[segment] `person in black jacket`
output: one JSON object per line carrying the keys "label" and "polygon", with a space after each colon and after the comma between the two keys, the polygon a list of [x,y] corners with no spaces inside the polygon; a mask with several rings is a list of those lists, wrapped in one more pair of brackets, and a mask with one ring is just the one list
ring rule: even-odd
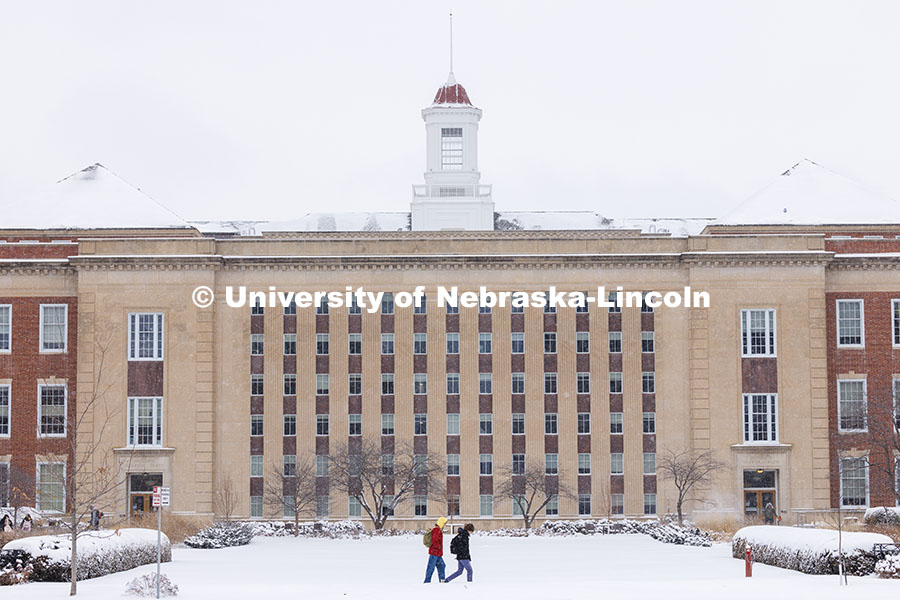
{"label": "person in black jacket", "polygon": [[474,530],[474,525],[469,523],[462,527],[458,528],[458,533],[451,542],[450,552],[456,556],[458,563],[457,571],[444,580],[448,583],[458,576],[462,574],[465,568],[467,575],[467,581],[472,582],[473,576],[473,572],[469,547],[469,536]]}

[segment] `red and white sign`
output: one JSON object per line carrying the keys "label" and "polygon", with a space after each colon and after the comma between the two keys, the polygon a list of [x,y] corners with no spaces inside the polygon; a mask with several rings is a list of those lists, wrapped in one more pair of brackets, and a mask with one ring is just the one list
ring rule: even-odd
{"label": "red and white sign", "polygon": [[168,506],[170,505],[170,487],[154,486],[153,490],[152,505],[153,507]]}

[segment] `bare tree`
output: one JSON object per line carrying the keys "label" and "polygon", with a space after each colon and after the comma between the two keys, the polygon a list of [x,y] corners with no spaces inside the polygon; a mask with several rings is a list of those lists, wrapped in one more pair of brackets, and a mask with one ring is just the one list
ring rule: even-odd
{"label": "bare tree", "polygon": [[[77,595],[77,540],[88,531],[81,527],[82,520],[90,518],[92,510],[109,510],[120,496],[116,491],[124,487],[133,452],[128,453],[122,457],[116,456],[111,444],[104,440],[121,414],[120,402],[106,400],[113,383],[107,383],[112,335],[111,329],[90,332],[85,343],[90,343],[94,361],[93,380],[89,386],[83,385],[78,390],[72,434],[68,438],[71,454],[71,463],[65,482],[67,509],[71,511],[69,524],[71,540],[71,572],[70,595]],[[87,328],[87,323],[82,321],[81,326]]]}
{"label": "bare tree", "polygon": [[236,511],[239,500],[238,493],[230,476],[227,476],[222,482],[215,492],[215,505],[216,513],[222,517],[225,521],[229,521]]}
{"label": "bare tree", "polygon": [[35,498],[34,494],[29,492],[35,486],[35,479],[33,475],[28,473],[24,470],[14,463],[9,463],[8,479],[4,484],[0,484],[0,503],[11,508],[13,512],[12,516],[14,524],[18,524],[18,513],[23,507],[34,506]]}
{"label": "bare tree", "polygon": [[[726,468],[725,464],[717,459],[714,452],[710,450],[699,452],[686,449],[676,450],[667,449],[661,453],[657,461],[657,473],[664,480],[672,481],[676,487],[677,495],[676,507],[679,526],[683,524],[683,506],[688,497],[695,488],[704,488],[711,485],[713,477],[716,473]],[[694,499],[699,502],[705,502],[701,499]]]}
{"label": "bare tree", "polygon": [[380,442],[363,441],[355,446],[347,445],[337,448],[329,454],[329,481],[331,487],[356,499],[377,530],[382,529],[397,507],[416,495],[440,497],[443,489],[441,485],[444,469],[441,457],[434,454],[415,454],[412,444],[395,445],[393,454],[383,454]]}
{"label": "bare tree", "polygon": [[[898,465],[897,458],[900,454],[900,398],[894,397],[888,399],[880,398],[874,398],[870,396],[868,400],[868,427],[871,449],[867,459],[870,469],[876,473],[878,478],[882,480],[885,488],[890,490],[894,498],[895,504],[900,505],[900,486],[898,480]],[[896,387],[895,394],[900,394],[900,386]]]}
{"label": "bare tree", "polygon": [[525,528],[529,529],[538,515],[554,497],[573,499],[577,497],[575,492],[565,481],[565,473],[560,469],[556,475],[547,475],[545,465],[538,461],[531,461],[520,467],[504,466],[497,470],[494,491],[495,496],[510,498],[523,519]]}
{"label": "bare tree", "polygon": [[316,470],[314,461],[307,459],[302,462],[291,465],[285,465],[274,462],[270,465],[264,484],[264,503],[272,508],[275,516],[292,515],[294,519],[294,533],[295,537],[299,535],[299,522],[302,514],[314,515],[317,499]]}

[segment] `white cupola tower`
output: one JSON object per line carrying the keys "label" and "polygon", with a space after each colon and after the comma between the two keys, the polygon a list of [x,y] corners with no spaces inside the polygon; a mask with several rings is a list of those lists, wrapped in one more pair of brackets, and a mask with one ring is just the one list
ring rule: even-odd
{"label": "white cupola tower", "polygon": [[426,131],[426,167],[424,185],[414,185],[411,206],[412,230],[494,230],[494,205],[491,195],[491,186],[480,184],[477,155],[477,133],[482,111],[471,103],[465,89],[456,80],[452,70],[452,44],[451,40],[451,70],[447,81],[437,92],[431,105],[421,111]]}

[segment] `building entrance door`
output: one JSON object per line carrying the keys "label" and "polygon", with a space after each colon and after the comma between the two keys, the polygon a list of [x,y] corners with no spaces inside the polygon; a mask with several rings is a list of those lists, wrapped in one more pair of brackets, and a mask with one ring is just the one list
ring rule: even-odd
{"label": "building entrance door", "polygon": [[766,507],[770,502],[777,513],[776,471],[770,470],[757,469],[744,471],[744,489],[743,494],[745,519],[752,521],[763,521]]}
{"label": "building entrance door", "polygon": [[156,511],[157,509],[152,506],[152,498],[153,486],[163,486],[163,478],[161,473],[143,473],[139,474],[130,474],[128,479],[129,485],[129,517],[139,517]]}

